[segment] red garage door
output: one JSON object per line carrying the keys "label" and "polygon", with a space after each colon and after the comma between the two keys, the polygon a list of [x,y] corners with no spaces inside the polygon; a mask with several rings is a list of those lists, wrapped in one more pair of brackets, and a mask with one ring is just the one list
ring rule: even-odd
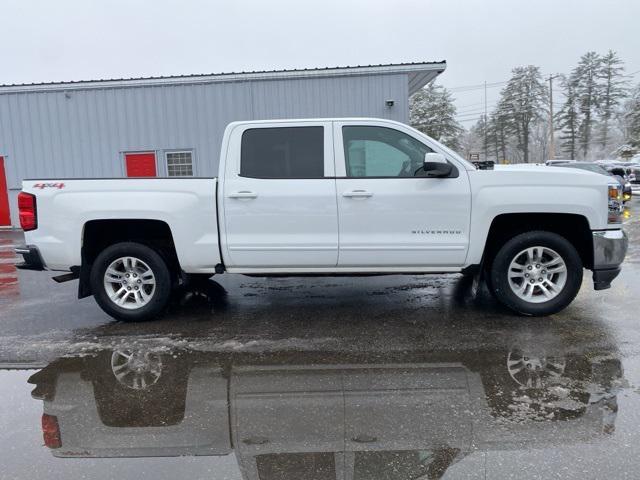
{"label": "red garage door", "polygon": [[0,156],[0,226],[10,226],[11,224],[9,208],[8,193],[5,170],[4,163],[4,157]]}
{"label": "red garage door", "polygon": [[125,157],[126,173],[127,177],[157,177],[156,164],[156,160],[155,153],[151,152],[146,152],[144,153],[125,153]]}

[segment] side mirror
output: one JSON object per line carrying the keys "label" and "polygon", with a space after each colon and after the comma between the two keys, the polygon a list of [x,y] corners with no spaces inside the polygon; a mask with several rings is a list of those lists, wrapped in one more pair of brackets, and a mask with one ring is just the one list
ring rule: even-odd
{"label": "side mirror", "polygon": [[452,165],[448,163],[444,155],[437,153],[430,152],[425,154],[423,168],[427,177],[446,177],[450,175],[453,169]]}

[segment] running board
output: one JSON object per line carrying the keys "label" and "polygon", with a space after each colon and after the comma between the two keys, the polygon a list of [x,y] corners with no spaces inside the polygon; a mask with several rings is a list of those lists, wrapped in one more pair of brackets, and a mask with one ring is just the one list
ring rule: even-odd
{"label": "running board", "polygon": [[58,283],[62,283],[77,279],[79,278],[79,273],[77,272],[71,272],[65,274],[52,277],[53,280]]}

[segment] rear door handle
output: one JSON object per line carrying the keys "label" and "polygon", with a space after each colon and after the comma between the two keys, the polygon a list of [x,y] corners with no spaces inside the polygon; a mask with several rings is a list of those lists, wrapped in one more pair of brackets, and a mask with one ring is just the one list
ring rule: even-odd
{"label": "rear door handle", "polygon": [[359,198],[365,198],[373,196],[373,193],[365,190],[354,190],[352,191],[347,191],[343,193],[343,197],[354,198],[354,197]]}
{"label": "rear door handle", "polygon": [[257,194],[255,192],[249,191],[239,191],[237,192],[233,192],[228,195],[229,198],[249,198],[249,199],[253,198],[257,198]]}

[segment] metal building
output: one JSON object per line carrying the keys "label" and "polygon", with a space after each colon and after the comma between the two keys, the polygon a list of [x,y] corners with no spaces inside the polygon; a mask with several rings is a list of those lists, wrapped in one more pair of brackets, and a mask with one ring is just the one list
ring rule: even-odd
{"label": "metal building", "polygon": [[387,118],[408,123],[408,98],[442,72],[446,66],[444,62],[434,62],[297,70],[272,71],[167,77],[0,86],[0,226],[18,225],[16,198],[23,178],[78,178],[140,176],[216,176],[220,145],[225,125],[234,120],[318,117],[365,116]]}

